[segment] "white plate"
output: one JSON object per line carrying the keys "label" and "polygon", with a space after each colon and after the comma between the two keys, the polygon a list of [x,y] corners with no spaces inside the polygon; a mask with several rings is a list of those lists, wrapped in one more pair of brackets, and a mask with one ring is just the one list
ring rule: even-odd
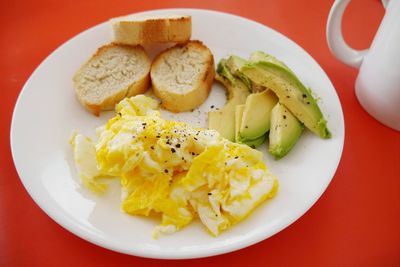
{"label": "white plate", "polygon": [[[94,136],[94,129],[105,122],[112,114],[103,114],[99,119],[85,111],[78,102],[72,87],[71,77],[83,62],[92,55],[96,48],[111,41],[109,23],[103,23],[80,34],[68,41],[51,54],[35,71],[26,83],[18,99],[14,112],[11,130],[11,144],[14,161],[19,175],[25,187],[36,203],[55,221],[73,233],[88,241],[112,250],[134,255],[157,258],[196,258],[224,253],[242,248],[268,238],[291,224],[306,212],[322,194],[330,182],[337,168],[342,152],[344,137],[344,125],[342,109],[334,88],[323,70],[304,50],[284,36],[265,26],[240,17],[213,11],[188,9],[148,11],[152,14],[170,13],[191,14],[193,21],[193,39],[200,39],[213,51],[216,62],[230,54],[248,57],[252,51],[263,50],[276,56],[288,64],[305,84],[311,87],[320,100],[320,106],[329,121],[328,125],[334,136],[329,140],[323,140],[306,130],[291,154],[276,162],[265,152],[265,160],[272,172],[279,177],[280,185],[279,193],[273,200],[263,204],[254,211],[249,218],[215,238],[210,236],[199,222],[195,222],[178,233],[155,240],[151,238],[151,231],[159,222],[151,219],[126,215],[120,211],[118,187],[114,187],[106,197],[97,197],[81,187],[76,173],[68,140],[73,129],[90,136]],[[163,114],[168,117],[182,119],[197,125],[206,125],[206,113],[211,105],[222,106],[226,100],[223,88],[215,84],[208,100],[197,111],[177,115]],[[260,150],[267,152],[264,145]]]}

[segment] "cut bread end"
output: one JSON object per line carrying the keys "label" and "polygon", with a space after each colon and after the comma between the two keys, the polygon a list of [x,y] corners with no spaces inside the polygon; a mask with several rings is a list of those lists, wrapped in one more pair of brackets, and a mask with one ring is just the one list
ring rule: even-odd
{"label": "cut bread end", "polygon": [[180,112],[192,110],[202,104],[207,98],[211,89],[215,74],[214,61],[211,51],[203,44],[199,41],[190,41],[184,44],[179,44],[160,53],[153,62],[151,69],[151,75],[152,87],[155,95],[161,99],[163,108],[173,112]]}
{"label": "cut bread end", "polygon": [[81,104],[94,114],[98,116],[102,110],[112,110],[116,104],[125,97],[143,93],[148,89],[150,81],[149,75],[151,63],[144,49],[140,46],[133,46],[117,44],[113,43],[100,47],[97,51],[75,74],[73,78],[73,85]]}
{"label": "cut bread end", "polygon": [[174,42],[181,43],[186,42],[191,38],[192,25],[191,16],[185,15],[166,15],[152,16],[140,14],[136,14],[127,16],[115,18],[110,20],[113,29],[114,41],[118,43],[134,45],[141,44]]}

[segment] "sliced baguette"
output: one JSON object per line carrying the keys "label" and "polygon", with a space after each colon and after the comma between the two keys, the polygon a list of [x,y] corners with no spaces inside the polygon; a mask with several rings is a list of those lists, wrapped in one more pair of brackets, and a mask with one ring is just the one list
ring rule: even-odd
{"label": "sliced baguette", "polygon": [[166,15],[152,16],[137,14],[128,16],[115,18],[110,20],[112,26],[115,42],[120,43],[134,45],[140,44],[173,42],[182,43],[188,41],[191,36],[191,31],[192,27],[191,22],[191,16],[183,15]]}
{"label": "sliced baguette", "polygon": [[215,74],[214,61],[211,51],[199,41],[190,41],[183,45],[176,45],[160,53],[153,62],[151,69],[151,75],[152,87],[156,96],[160,98],[164,108],[173,112],[180,112],[192,110],[204,102],[207,98],[212,85]]}
{"label": "sliced baguette", "polygon": [[89,111],[98,116],[102,110],[112,110],[116,104],[125,97],[143,93],[148,89],[150,81],[149,75],[151,62],[144,49],[140,46],[132,46],[116,44],[109,44],[99,48],[95,54],[76,72],[73,78],[73,86],[77,94],[79,100]]}

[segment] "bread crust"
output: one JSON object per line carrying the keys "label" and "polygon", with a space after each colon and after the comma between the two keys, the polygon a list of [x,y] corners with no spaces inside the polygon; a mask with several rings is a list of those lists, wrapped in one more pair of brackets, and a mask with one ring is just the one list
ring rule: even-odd
{"label": "bread crust", "polygon": [[[190,41],[184,44],[178,44],[165,50],[158,55],[157,55],[152,64],[150,75],[151,75],[152,85],[153,90],[156,96],[161,99],[161,104],[163,108],[176,113],[192,110],[202,104],[207,98],[211,89],[215,74],[214,59],[211,52],[202,42],[194,40],[195,41]],[[159,82],[160,77],[157,77],[156,70],[164,57],[168,56],[171,51],[175,49],[182,49],[180,48],[193,49],[200,49],[206,51],[208,53],[205,65],[195,85],[188,91],[183,93],[179,93],[168,90],[164,84]]]}
{"label": "bread crust", "polygon": [[133,18],[125,17],[121,17],[113,19],[111,21],[114,37],[114,42],[133,45],[155,43],[163,43],[170,42],[183,43],[188,41],[191,37],[192,23],[191,16],[164,17],[160,16],[160,18],[151,18],[144,20],[136,20]]}
{"label": "bread crust", "polygon": [[[150,70],[151,62],[148,56],[143,47],[112,43],[111,43],[98,48],[91,58],[86,61],[77,71],[73,77],[73,86],[77,95],[79,102],[89,111],[95,115],[99,117],[101,111],[110,110],[114,109],[116,103],[126,97],[144,93],[146,92],[150,85]],[[95,102],[90,99],[84,95],[81,91],[80,86],[80,77],[83,73],[84,69],[90,67],[91,62],[95,59],[100,57],[109,49],[114,47],[125,47],[131,49],[138,49],[142,54],[143,52],[145,62],[142,64],[148,66],[148,68],[143,76],[129,84],[128,86],[122,87],[116,92],[112,95],[108,96],[104,96],[100,102]]]}

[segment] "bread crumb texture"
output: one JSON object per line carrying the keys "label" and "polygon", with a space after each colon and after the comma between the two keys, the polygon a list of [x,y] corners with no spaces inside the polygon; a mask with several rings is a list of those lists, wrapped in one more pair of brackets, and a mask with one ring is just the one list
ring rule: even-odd
{"label": "bread crumb texture", "polygon": [[[108,45],[100,48],[97,52],[79,71],[74,78],[76,88],[82,96],[94,103],[100,102],[105,98],[113,96],[121,90],[128,88],[131,84],[145,76],[147,74],[150,67],[150,63],[142,47],[136,47],[120,45]],[[125,95],[128,95],[128,90]]]}
{"label": "bread crumb texture", "polygon": [[189,44],[184,46],[177,46],[167,52],[169,53],[159,59],[161,59],[157,64],[157,66],[151,76],[155,78],[156,82],[163,83],[163,89],[180,94],[185,93],[193,89],[194,86],[201,80],[204,75],[204,71],[210,63],[210,53],[208,50],[200,49],[193,49],[193,44]]}

